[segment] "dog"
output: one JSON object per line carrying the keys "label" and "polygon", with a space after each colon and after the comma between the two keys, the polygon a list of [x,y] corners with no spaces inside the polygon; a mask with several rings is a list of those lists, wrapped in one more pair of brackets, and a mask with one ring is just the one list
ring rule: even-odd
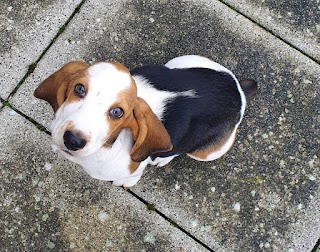
{"label": "dog", "polygon": [[150,164],[161,167],[167,164],[175,157],[184,154],[196,160],[203,161],[212,161],[224,155],[231,147],[235,141],[237,130],[242,120],[246,105],[246,99],[251,99],[257,91],[257,84],[254,80],[248,79],[239,82],[231,71],[219,64],[205,57],[194,55],[184,55],[171,60],[164,65],[149,65],[136,68],[130,71],[123,65],[117,62],[100,62],[89,65],[81,61],[76,61],[68,63],[41,83],[35,91],[34,96],[49,102],[53,109],[55,116],[51,126],[52,130],[52,141],[66,158],[82,166],[89,175],[96,179],[113,181],[113,185],[128,187],[134,186],[141,177],[146,166]]}

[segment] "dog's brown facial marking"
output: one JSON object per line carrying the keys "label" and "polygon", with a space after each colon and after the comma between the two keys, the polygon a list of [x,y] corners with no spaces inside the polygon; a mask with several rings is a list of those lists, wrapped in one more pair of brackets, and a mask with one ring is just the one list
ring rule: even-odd
{"label": "dog's brown facial marking", "polygon": [[34,92],[34,96],[40,99],[42,99],[50,103],[55,113],[56,113],[59,108],[65,101],[71,84],[75,82],[82,77],[84,77],[89,66],[85,63],[80,61],[76,61],[74,62],[70,62],[65,65],[60,69],[43,81]]}

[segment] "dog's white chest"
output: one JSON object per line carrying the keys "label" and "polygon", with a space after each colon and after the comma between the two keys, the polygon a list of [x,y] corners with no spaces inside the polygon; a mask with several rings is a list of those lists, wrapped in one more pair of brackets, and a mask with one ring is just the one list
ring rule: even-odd
{"label": "dog's white chest", "polygon": [[120,179],[131,176],[129,168],[130,160],[130,150],[132,147],[132,137],[131,132],[127,129],[122,130],[117,139],[111,148],[107,148],[103,147],[93,154],[88,156],[82,157],[74,157],[67,154],[63,153],[65,157],[74,162],[82,166],[85,171],[92,177],[101,180],[112,181]]}

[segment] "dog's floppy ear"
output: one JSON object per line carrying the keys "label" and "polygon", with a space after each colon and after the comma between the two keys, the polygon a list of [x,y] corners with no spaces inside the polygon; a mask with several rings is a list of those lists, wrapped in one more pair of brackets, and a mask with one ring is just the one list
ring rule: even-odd
{"label": "dog's floppy ear", "polygon": [[73,61],[75,62],[70,62],[65,65],[59,70],[50,76],[40,84],[34,92],[35,97],[49,102],[55,113],[62,104],[66,98],[66,93],[69,82],[74,74],[75,74],[88,68],[88,66],[86,63],[79,61]]}
{"label": "dog's floppy ear", "polygon": [[133,111],[133,118],[129,126],[132,132],[135,143],[131,150],[130,155],[132,160],[136,162],[140,162],[142,161],[152,154],[158,152],[163,152],[172,150],[172,145],[169,134],[163,125],[153,112],[147,103],[139,97]]}

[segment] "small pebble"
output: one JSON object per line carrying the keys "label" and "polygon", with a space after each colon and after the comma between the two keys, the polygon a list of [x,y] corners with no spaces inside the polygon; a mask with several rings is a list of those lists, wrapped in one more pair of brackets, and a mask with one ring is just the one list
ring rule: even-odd
{"label": "small pebble", "polygon": [[53,249],[55,246],[55,245],[52,241],[48,241],[47,246],[49,249]]}
{"label": "small pebble", "polygon": [[240,212],[241,206],[242,205],[238,202],[233,205],[233,209],[237,212]]}
{"label": "small pebble", "polygon": [[53,152],[57,152],[58,148],[56,145],[52,144],[51,147],[51,148]]}
{"label": "small pebble", "polygon": [[52,168],[52,164],[51,164],[47,162],[46,162],[44,166],[44,168],[46,171],[50,171]]}
{"label": "small pebble", "polygon": [[49,215],[48,214],[44,214],[42,217],[42,221],[46,221],[49,217]]}
{"label": "small pebble", "polygon": [[152,234],[148,232],[144,237],[144,242],[146,242],[154,244],[156,240],[154,236],[153,234],[152,236]]}
{"label": "small pebble", "polygon": [[108,217],[107,213],[103,211],[100,211],[98,215],[98,217],[101,222],[105,222]]}
{"label": "small pebble", "polygon": [[198,226],[198,222],[196,220],[192,220],[194,221],[191,221],[191,227],[195,228],[196,227]]}
{"label": "small pebble", "polygon": [[309,180],[314,181],[316,180],[316,177],[310,174],[308,177]]}

